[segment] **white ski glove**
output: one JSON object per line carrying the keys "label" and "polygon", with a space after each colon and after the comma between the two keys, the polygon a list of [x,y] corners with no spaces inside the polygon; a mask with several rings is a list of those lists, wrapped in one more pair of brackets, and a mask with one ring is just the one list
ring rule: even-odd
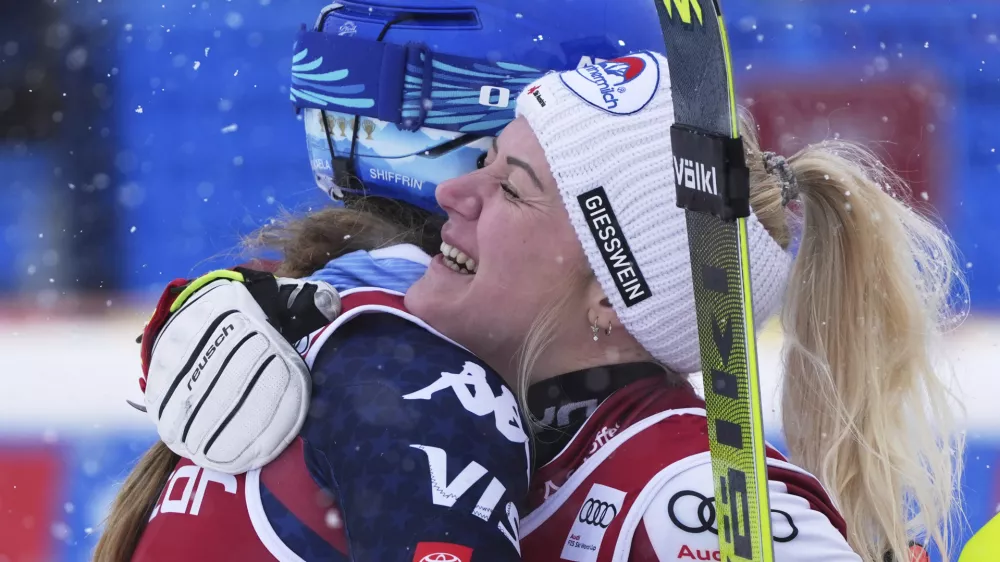
{"label": "white ski glove", "polygon": [[274,277],[270,274],[242,268],[212,272],[192,281],[177,279],[167,287],[141,337],[144,378],[139,383],[145,394],[145,409],[157,427],[160,438],[171,450],[203,467],[234,475],[261,467],[278,456],[296,436],[305,420],[310,400],[311,380],[307,366],[291,344],[335,319],[341,310],[338,292],[327,283]]}

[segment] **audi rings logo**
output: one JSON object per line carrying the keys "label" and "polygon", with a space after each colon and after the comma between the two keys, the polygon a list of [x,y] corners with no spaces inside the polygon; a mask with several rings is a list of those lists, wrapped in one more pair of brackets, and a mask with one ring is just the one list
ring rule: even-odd
{"label": "audi rings logo", "polygon": [[579,522],[600,527],[606,529],[614,519],[618,512],[617,508],[614,504],[597,500],[589,497],[584,504],[578,516]]}
{"label": "audi rings logo", "polygon": [[[685,490],[673,495],[668,504],[668,515],[672,523],[683,531],[694,534],[701,533],[707,531],[717,535],[715,496],[707,497],[698,492],[690,490]],[[699,525],[693,526],[683,523],[677,515],[677,502],[686,497],[692,497],[699,501],[695,512]],[[787,522],[790,530],[785,536],[773,536],[774,541],[783,543],[792,541],[798,534],[798,530],[792,518],[787,512],[772,508],[772,514],[781,514]],[[684,513],[692,512],[685,508]]]}

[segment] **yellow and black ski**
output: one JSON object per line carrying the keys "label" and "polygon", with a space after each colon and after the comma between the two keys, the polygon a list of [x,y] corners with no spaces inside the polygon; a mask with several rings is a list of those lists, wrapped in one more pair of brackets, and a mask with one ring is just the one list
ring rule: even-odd
{"label": "yellow and black ski", "polygon": [[676,124],[670,129],[678,206],[686,209],[687,223],[706,402],[722,562],[773,562],[772,536],[751,292],[747,223],[749,213],[749,175],[740,138],[732,66],[725,26],[717,0],[655,0],[664,36],[673,95]]}

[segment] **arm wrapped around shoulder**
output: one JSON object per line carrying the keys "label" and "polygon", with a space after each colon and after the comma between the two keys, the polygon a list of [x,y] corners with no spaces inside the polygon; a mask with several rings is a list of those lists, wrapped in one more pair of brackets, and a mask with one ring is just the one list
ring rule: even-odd
{"label": "arm wrapped around shoulder", "polygon": [[277,457],[297,434],[303,423],[309,404],[311,381],[307,366],[291,344],[335,319],[340,310],[339,294],[326,283],[277,278],[267,273],[240,268],[213,272],[192,281],[176,280],[166,288],[142,337],[143,388],[147,413],[156,425],[161,439],[170,449],[204,467],[235,475],[261,466]]}

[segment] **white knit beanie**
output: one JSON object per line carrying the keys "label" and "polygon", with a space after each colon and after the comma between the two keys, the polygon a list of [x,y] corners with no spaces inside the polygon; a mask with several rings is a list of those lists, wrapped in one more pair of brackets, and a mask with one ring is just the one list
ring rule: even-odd
{"label": "white knit beanie", "polygon": [[[693,373],[701,368],[685,211],[677,207],[670,130],[675,121],[667,60],[659,54],[646,51],[571,71],[547,74],[525,89],[517,100],[517,113],[525,117],[542,147],[571,220],[592,268],[624,326],[653,357],[678,373]],[[791,257],[772,239],[754,215],[749,216],[748,226],[754,317],[758,326],[779,309],[791,265]]]}

